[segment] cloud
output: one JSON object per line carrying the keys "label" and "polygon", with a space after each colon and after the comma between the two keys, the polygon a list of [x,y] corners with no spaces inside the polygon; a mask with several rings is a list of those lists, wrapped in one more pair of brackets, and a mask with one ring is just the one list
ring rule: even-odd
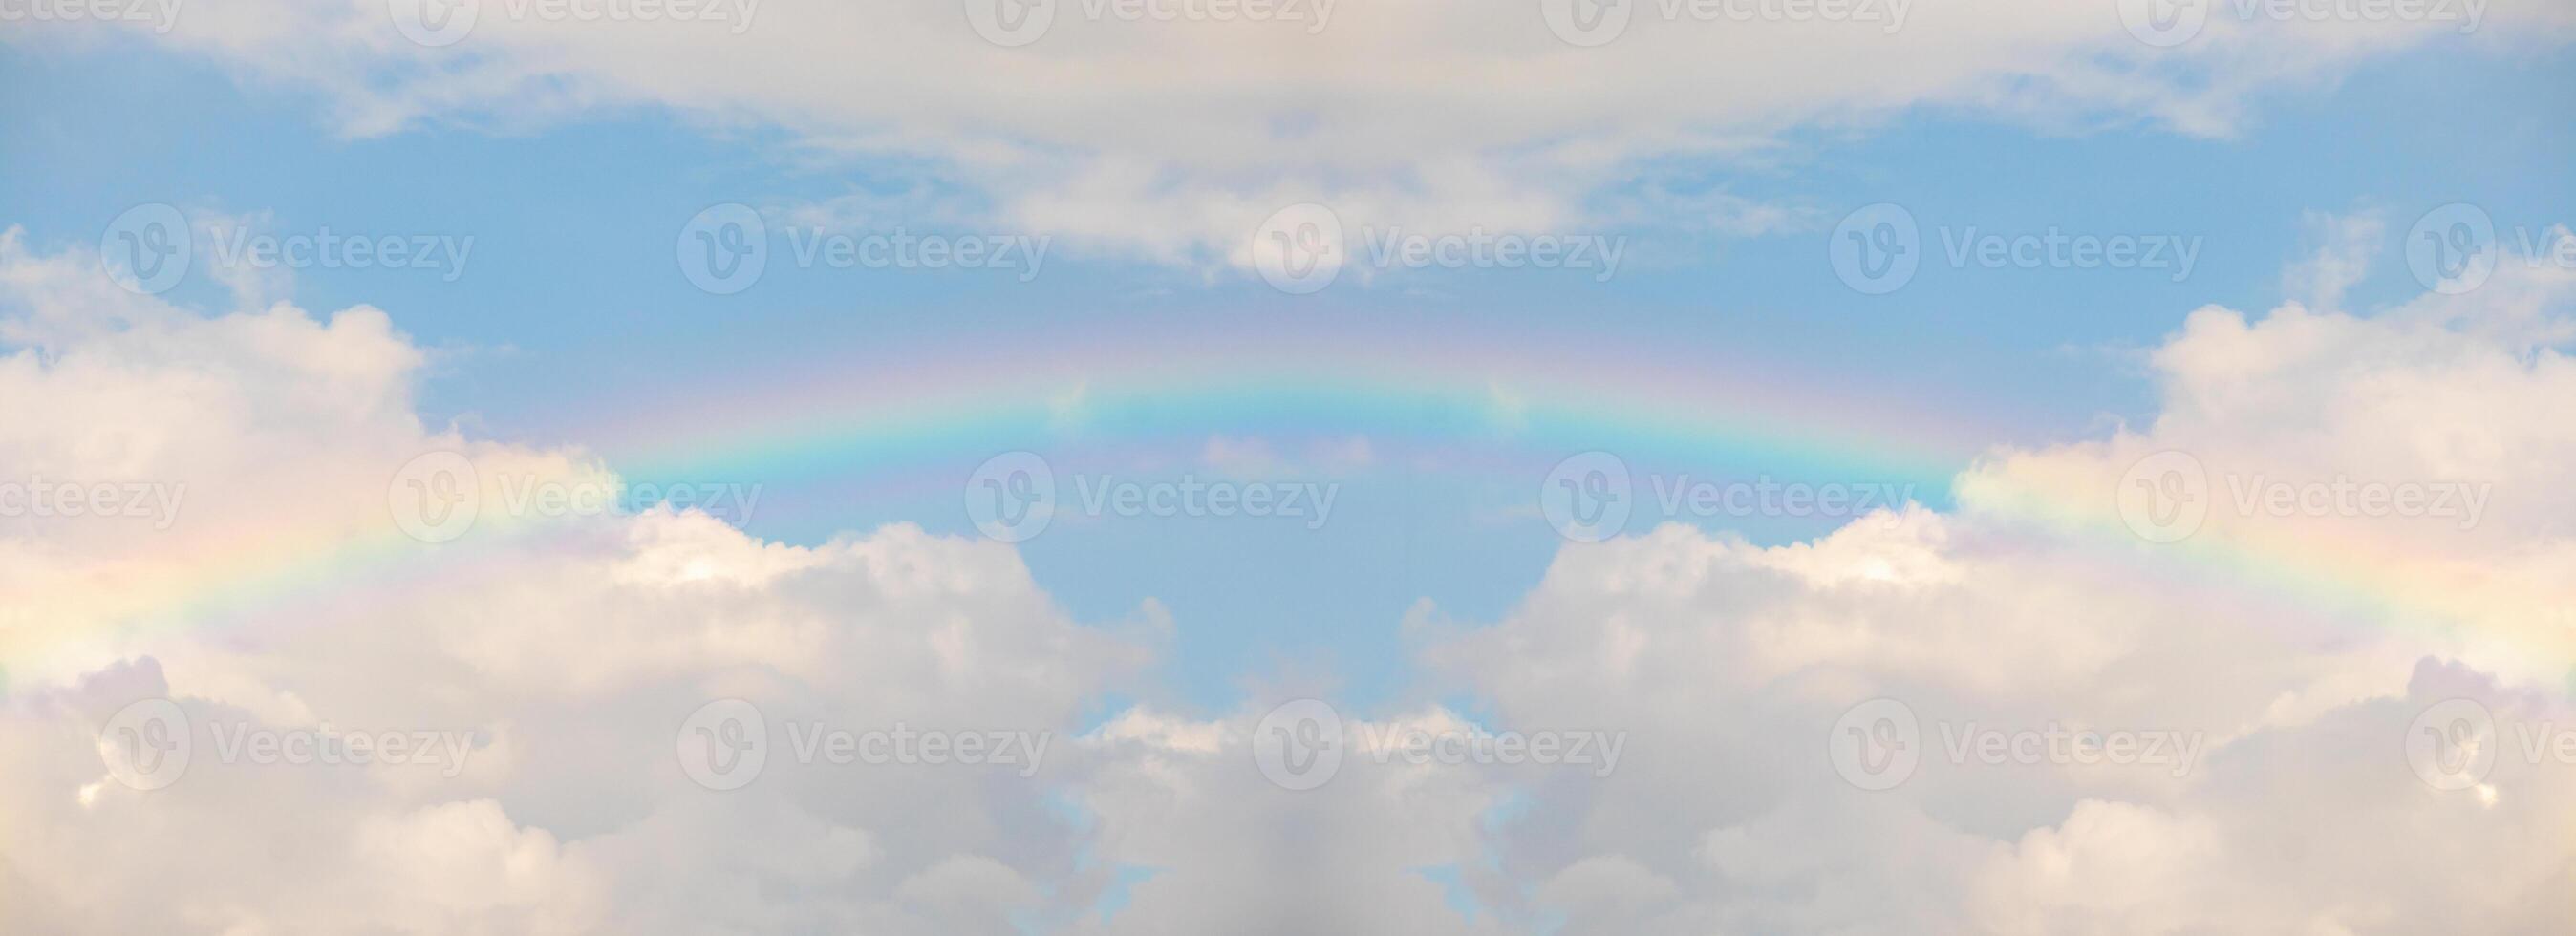
{"label": "cloud", "polygon": [[[928,207],[939,220],[1056,236],[1088,249],[1182,264],[1224,264],[1271,213],[1298,202],[1323,202],[1350,228],[1576,234],[1634,226],[1752,232],[1801,223],[1809,208],[1754,203],[1698,182],[1708,165],[1758,166],[1777,159],[1782,139],[1868,127],[1912,108],[1941,106],[2062,129],[2138,123],[2209,137],[2234,133],[2263,96],[2323,84],[2374,58],[2445,42],[2482,48],[2563,42],[2576,17],[2554,0],[2497,0],[2464,37],[2461,21],[2240,18],[2220,3],[2185,42],[2162,49],[2139,40],[2116,3],[1898,1],[1849,5],[1852,16],[1764,14],[1798,5],[1636,3],[1605,45],[1548,18],[1574,5],[1548,0],[1493,5],[1381,2],[1227,6],[1043,0],[1000,8],[1045,12],[1028,44],[987,41],[994,0],[861,5],[795,0],[701,5],[714,19],[548,16],[541,11],[609,8],[491,1],[463,4],[471,30],[426,46],[406,36],[444,5],[266,2],[192,5],[157,42],[216,62],[249,80],[317,95],[343,132],[378,136],[433,122],[518,127],[622,108],[667,110],[721,133],[782,136],[798,159],[849,160],[913,181],[891,204]],[[1184,16],[1168,21],[1122,11],[1246,9],[1279,9],[1276,20]],[[888,199],[871,193],[861,203],[786,210],[785,215],[877,216]]]}
{"label": "cloud", "polygon": [[[16,516],[0,532],[0,662],[11,678],[0,745],[0,930],[699,932],[731,929],[896,932],[1622,932],[2556,932],[2576,848],[2576,767],[2546,743],[2566,725],[2576,622],[2534,610],[2576,606],[2576,508],[2559,477],[2576,456],[2569,322],[2576,272],[2507,260],[2481,289],[2376,311],[2199,309],[2150,356],[2161,398],[2154,420],[2101,438],[1996,452],[1959,477],[1957,509],[1888,511],[1811,541],[1768,547],[1683,525],[1563,549],[1538,586],[1498,622],[1462,630],[1422,608],[1407,625],[1428,674],[1405,698],[1325,712],[1266,687],[1235,711],[1201,715],[1147,702],[1086,726],[1088,705],[1133,686],[1167,626],[1127,638],[1068,620],[1008,547],[891,526],[805,548],[761,541],[701,512],[508,508],[513,484],[580,491],[614,476],[585,452],[503,445],[418,423],[409,393],[422,357],[377,309],[316,318],[289,304],[203,317],[107,286],[86,254],[34,255],[0,234],[0,394],[0,467],[66,481],[187,485],[167,530],[140,536],[126,515]],[[478,478],[443,493],[484,512],[462,533],[429,522],[402,473],[426,451],[466,456]],[[2330,492],[2340,485],[2486,486],[2482,513],[2357,508]],[[1500,758],[1498,737],[1617,737],[1616,763]],[[342,752],[357,734],[379,754],[368,764],[277,763],[247,738]],[[229,573],[318,553],[358,560],[246,584]],[[954,763],[968,734],[1044,761]],[[2141,509],[2138,468],[2180,452],[2201,472],[2196,486],[2150,472]],[[1330,727],[1340,759],[1317,785],[1303,742]],[[2256,476],[2294,492],[2281,512],[2236,494]],[[192,742],[184,771],[166,773],[171,748],[154,723]],[[432,739],[387,755],[386,731]],[[1234,439],[1217,461],[1268,450]]]}

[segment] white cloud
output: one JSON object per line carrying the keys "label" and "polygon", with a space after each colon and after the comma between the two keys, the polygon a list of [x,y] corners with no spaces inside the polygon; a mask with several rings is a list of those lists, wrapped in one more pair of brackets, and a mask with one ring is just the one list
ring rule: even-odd
{"label": "white cloud", "polygon": [[[2441,42],[2487,47],[2563,42],[2576,16],[2556,0],[2496,0],[2466,37],[2457,22],[2241,21],[2221,3],[2192,42],[2161,50],[2139,42],[2123,24],[2120,4],[2041,1],[1866,4],[1903,22],[1697,20],[1640,0],[1624,33],[1607,46],[1579,49],[1551,33],[1541,0],[1485,5],[1362,0],[1336,4],[1326,29],[1276,22],[1139,22],[1086,11],[1129,6],[1054,0],[1052,23],[1036,43],[1006,48],[979,38],[964,8],[992,0],[888,4],[777,0],[748,5],[748,22],[578,22],[516,12],[550,7],[486,0],[463,41],[429,48],[407,41],[381,2],[191,4],[160,42],[215,60],[249,78],[319,94],[345,132],[367,136],[443,121],[518,126],[611,107],[662,107],[721,130],[781,131],[809,156],[883,159],[903,178],[940,180],[893,197],[942,221],[1053,235],[1098,249],[1198,265],[1225,261],[1272,211],[1303,201],[1332,205],[1345,225],[1432,232],[1566,232],[1641,225],[1748,232],[1796,222],[1803,209],[1751,203],[1723,192],[1689,195],[1661,175],[1667,159],[1759,166],[1784,133],[1868,126],[1909,108],[1940,105],[2062,127],[2141,122],[2191,134],[2227,135],[2263,95],[2326,83],[2372,57]],[[858,216],[877,216],[888,199],[870,194]],[[788,215],[851,215],[848,204]]]}

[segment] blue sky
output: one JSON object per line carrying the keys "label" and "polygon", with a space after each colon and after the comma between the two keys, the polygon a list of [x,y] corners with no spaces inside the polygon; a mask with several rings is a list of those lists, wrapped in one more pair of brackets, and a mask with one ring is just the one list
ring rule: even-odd
{"label": "blue sky", "polygon": [[[1487,3],[1180,0],[345,0],[0,2],[0,932],[1080,933],[2423,932],[2561,933],[2576,844],[2576,254],[2576,11],[2563,0],[1527,0]],[[239,247],[325,235],[428,247],[428,267],[226,260]],[[914,246],[1008,245],[1011,265],[865,259]],[[145,269],[170,214],[198,227],[174,284]]]}
{"label": "blue sky", "polygon": [[[1329,329],[1384,316],[1491,334],[1527,328],[1809,374],[1852,373],[1992,430],[1997,444],[2046,442],[2147,415],[2153,391],[2135,358],[2202,303],[2261,309],[2284,299],[2281,269],[2316,248],[2310,216],[2375,209],[2407,219],[2448,200],[2487,205],[2500,224],[2538,226],[2576,213],[2562,170],[2576,127],[2509,95],[2456,93],[2457,87],[2576,88],[2576,58],[2562,51],[2493,59],[2433,44],[2322,85],[2264,89],[2239,134],[2205,139],[2134,121],[2051,127],[1938,110],[1898,114],[1861,128],[1786,134],[1769,165],[1692,167],[1678,177],[1753,201],[1804,208],[1826,221],[1752,236],[1643,225],[1630,233],[1647,259],[1604,284],[1566,271],[1432,270],[1312,297],[1280,296],[1255,280],[1063,247],[1031,283],[987,271],[777,269],[742,295],[695,291],[668,261],[671,230],[708,203],[809,201],[924,185],[908,162],[812,155],[779,130],[710,128],[651,108],[621,108],[540,126],[500,128],[436,120],[381,136],[349,137],[298,90],[236,80],[216,65],[118,40],[86,48],[13,47],[0,65],[6,215],[41,246],[89,242],[107,221],[100,207],[162,202],[232,213],[270,212],[275,230],[400,231],[474,236],[468,267],[451,281],[436,270],[298,270],[294,297],[309,309],[373,303],[438,356],[420,395],[426,420],[459,419],[504,440],[595,445],[583,428],[604,416],[654,412],[730,376],[865,367],[946,335],[1123,327]],[[1037,579],[1083,620],[1120,620],[1150,597],[1170,607],[1181,627],[1164,675],[1195,704],[1222,707],[1276,667],[1329,670],[1357,699],[1384,699],[1407,686],[1405,647],[1392,625],[1419,598],[1462,620],[1495,620],[1537,581],[1558,544],[1534,518],[1493,536],[1477,535],[1473,506],[1437,478],[1354,478],[1348,517],[1322,533],[1185,519],[1129,519],[1023,547]],[[1858,296],[1836,280],[1821,250],[1832,216],[1878,200],[1902,203],[1929,227],[2167,233],[2205,239],[2196,270],[2179,283],[2159,271],[1927,269],[1896,295]],[[897,503],[824,478],[779,485],[748,531],[800,543],[901,519],[944,533],[973,529],[944,496]],[[2403,266],[2383,265],[2351,293],[2360,308],[2414,293]],[[1821,525],[1754,523],[1739,531],[1769,543],[1823,532]],[[200,278],[177,294],[215,302],[219,287]]]}

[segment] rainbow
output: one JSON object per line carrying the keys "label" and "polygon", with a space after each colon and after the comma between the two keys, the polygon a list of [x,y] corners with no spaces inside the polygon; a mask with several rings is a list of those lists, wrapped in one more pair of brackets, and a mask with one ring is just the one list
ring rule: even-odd
{"label": "rainbow", "polygon": [[[783,486],[840,482],[884,498],[955,496],[968,471],[991,454],[1018,449],[1109,459],[1185,447],[1212,437],[1358,437],[1444,470],[1532,489],[1555,460],[1587,450],[1612,450],[1644,470],[1747,465],[1782,479],[1910,483],[1947,508],[1955,478],[1989,454],[1995,428],[1887,404],[1905,393],[1787,377],[1760,361],[1675,357],[1643,343],[1591,335],[1454,335],[1429,322],[1275,331],[1244,325],[1083,334],[1067,329],[1000,340],[954,335],[895,343],[871,361],[793,360],[764,379],[621,405],[584,418],[582,438],[610,468],[636,482],[703,480]],[[2471,626],[2563,670],[2576,693],[2569,628],[2506,620],[2460,596],[2496,583],[2468,569],[2424,570],[2369,544],[2208,536],[2143,552],[2179,560],[2198,579],[2247,587],[2380,626],[2443,634]],[[427,566],[474,561],[475,550],[421,548],[384,524],[224,544],[176,580],[98,584],[136,587],[117,624],[150,633],[316,601],[358,579],[427,574]],[[1979,497],[1976,508],[2138,548],[2103,491],[2027,490]],[[42,660],[66,641],[35,638],[0,644],[0,660]]]}

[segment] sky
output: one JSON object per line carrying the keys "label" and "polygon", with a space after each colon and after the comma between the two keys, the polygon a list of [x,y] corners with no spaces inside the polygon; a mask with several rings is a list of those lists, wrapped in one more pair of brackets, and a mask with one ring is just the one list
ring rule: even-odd
{"label": "sky", "polygon": [[[2555,1],[2358,2],[1225,4],[983,0],[891,4],[434,1],[0,4],[0,764],[0,929],[54,932],[1776,932],[2550,932],[2576,882],[2576,418],[2576,237],[2576,12]],[[298,758],[351,731],[426,741],[351,764]],[[910,727],[1021,759],[907,749]]]}

